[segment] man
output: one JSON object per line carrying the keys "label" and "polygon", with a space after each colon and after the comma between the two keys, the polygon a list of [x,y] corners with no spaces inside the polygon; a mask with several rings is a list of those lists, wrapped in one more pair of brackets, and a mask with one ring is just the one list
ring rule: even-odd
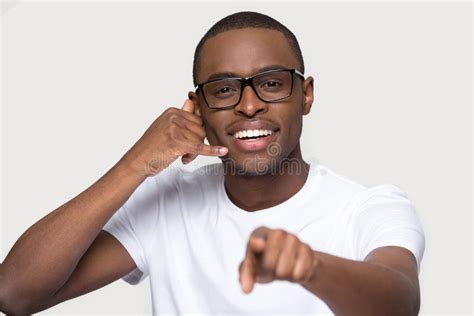
{"label": "man", "polygon": [[[85,191],[49,214],[25,232],[10,251],[0,269],[0,311],[19,314],[33,313],[94,290],[121,278],[135,284],[150,276],[154,314],[199,313],[209,314],[326,313],[365,315],[415,315],[419,310],[418,268],[424,251],[424,232],[410,203],[399,189],[390,184],[366,188],[345,178],[318,164],[308,164],[303,160],[299,143],[302,127],[302,117],[310,112],[313,99],[313,78],[304,76],[304,63],[297,40],[287,28],[268,16],[251,12],[240,12],[224,18],[211,28],[196,48],[193,73],[196,91],[190,93],[181,109],[171,108],[165,111],[111,170]],[[218,156],[223,162],[188,172],[169,165],[179,157],[187,164],[198,155]]]}

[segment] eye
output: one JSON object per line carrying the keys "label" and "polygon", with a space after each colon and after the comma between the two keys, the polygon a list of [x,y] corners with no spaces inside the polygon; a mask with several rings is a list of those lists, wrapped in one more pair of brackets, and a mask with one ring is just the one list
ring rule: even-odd
{"label": "eye", "polygon": [[221,87],[223,88],[219,88],[216,92],[216,94],[226,94],[231,93],[237,91],[231,87]]}
{"label": "eye", "polygon": [[275,80],[268,80],[266,81],[260,85],[260,87],[265,88],[277,88],[281,86],[280,82],[279,82]]}

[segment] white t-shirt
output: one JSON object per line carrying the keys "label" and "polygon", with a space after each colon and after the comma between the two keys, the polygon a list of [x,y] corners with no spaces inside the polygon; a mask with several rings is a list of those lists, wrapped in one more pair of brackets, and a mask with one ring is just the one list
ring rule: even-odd
{"label": "white t-shirt", "polygon": [[271,228],[280,228],[294,234],[313,249],[353,260],[363,260],[374,249],[383,246],[399,246],[410,250],[416,258],[419,267],[424,251],[424,232],[412,205],[401,190],[394,185],[386,184],[368,188],[347,179],[319,164],[312,163],[307,180],[302,188],[291,198],[276,206],[253,212],[242,210],[230,201],[225,191],[222,165],[218,163],[202,167],[191,172],[177,167],[170,167],[157,175],[146,179],[103,228],[121,241],[138,267],[122,279],[132,284],[137,284],[149,276],[154,315],[173,314],[260,314],[332,313],[324,302],[298,284],[280,280],[265,284],[256,284],[251,294],[244,294],[240,288],[238,266],[244,257],[247,241],[252,231],[262,225]]}

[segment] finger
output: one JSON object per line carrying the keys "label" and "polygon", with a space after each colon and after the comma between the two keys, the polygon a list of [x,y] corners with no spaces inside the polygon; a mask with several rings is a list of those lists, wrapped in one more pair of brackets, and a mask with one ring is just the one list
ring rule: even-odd
{"label": "finger", "polygon": [[[200,140],[202,141],[206,137],[206,133],[204,127],[198,122],[194,120],[191,120],[185,117],[182,117],[173,121],[173,124],[177,125],[180,131],[189,131],[197,135]],[[185,112],[181,112],[185,114],[187,113]]]}
{"label": "finger", "polygon": [[263,226],[260,226],[251,233],[247,244],[246,252],[246,256],[247,256],[251,253],[259,254],[263,253],[266,244],[267,236],[270,231],[271,230]]}
{"label": "finger", "polygon": [[193,113],[189,113],[189,112],[183,110],[181,113],[182,114],[184,118],[197,124],[201,126],[203,126],[203,122],[201,118],[197,115]]}
{"label": "finger", "polygon": [[296,257],[300,243],[297,237],[291,234],[287,234],[284,244],[279,257],[275,271],[275,277],[278,279],[292,281],[292,274],[296,260]]}
{"label": "finger", "polygon": [[241,264],[239,268],[240,274],[240,281],[242,289],[245,293],[249,293],[252,291],[255,281],[257,270],[257,262],[260,258],[261,254],[264,250],[266,241],[262,237],[260,233],[263,229],[267,229],[262,227],[259,231],[255,231],[251,234],[247,243],[246,252],[244,260]]}
{"label": "finger", "polygon": [[188,99],[186,99],[181,109],[182,111],[182,115],[187,119],[195,122],[200,125],[204,125],[203,124],[201,117],[195,113],[196,107],[192,101]]}
{"label": "finger", "polygon": [[272,231],[267,237],[266,245],[265,250],[262,255],[261,264],[262,271],[258,271],[260,272],[257,278],[257,281],[268,282],[274,279],[275,271],[279,256],[282,249],[282,244],[285,238],[287,233],[282,230],[278,229]]}
{"label": "finger", "polygon": [[262,254],[265,250],[266,242],[265,240],[259,237],[255,236],[251,236],[247,245],[246,255],[248,256],[251,253],[258,255]]}
{"label": "finger", "polygon": [[184,146],[187,153],[191,154],[209,156],[223,156],[227,154],[228,150],[228,148],[223,146],[213,146],[205,144],[202,142],[187,142]]}
{"label": "finger", "polygon": [[228,153],[228,148],[224,146],[212,146],[204,143],[203,139],[194,133],[186,129],[186,130],[182,131],[181,136],[180,145],[182,149],[183,155],[188,154],[200,155],[211,156],[222,156]]}
{"label": "finger", "polygon": [[250,237],[255,237],[259,238],[263,240],[267,240],[268,234],[271,233],[272,230],[264,226],[261,226],[257,228],[251,233]]}
{"label": "finger", "polygon": [[187,99],[186,99],[181,109],[185,111],[186,112],[190,113],[194,113],[194,104],[191,100]]}
{"label": "finger", "polygon": [[185,120],[184,123],[184,128],[185,128],[199,136],[199,138],[203,141],[206,136],[206,134],[205,130],[203,126],[193,121],[187,120]]}
{"label": "finger", "polygon": [[242,276],[241,280],[242,288],[244,292],[248,293],[252,290],[257,272],[257,265],[262,253],[264,250],[266,241],[258,236],[251,236],[247,244],[245,259],[242,263]]}
{"label": "finger", "polygon": [[312,269],[315,268],[313,260],[313,250],[307,245],[302,242],[298,248],[296,260],[295,265],[293,271],[293,279],[295,282],[302,283],[309,280],[313,273]]}
{"label": "finger", "polygon": [[241,285],[242,290],[246,293],[250,293],[252,290],[254,286],[255,272],[255,261],[251,258],[253,257],[246,257],[239,267],[239,281]]}

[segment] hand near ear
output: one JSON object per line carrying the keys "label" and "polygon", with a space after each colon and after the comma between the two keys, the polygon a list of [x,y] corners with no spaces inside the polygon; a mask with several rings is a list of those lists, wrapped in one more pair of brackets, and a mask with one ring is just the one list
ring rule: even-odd
{"label": "hand near ear", "polygon": [[183,163],[188,163],[194,159],[199,155],[214,156],[222,156],[228,153],[228,148],[221,146],[212,146],[204,144],[205,132],[201,118],[195,114],[194,104],[191,100],[187,99],[181,109],[171,107],[166,110],[156,119],[132,148],[124,155],[123,159],[129,163],[136,171],[147,176],[151,176],[155,175],[168,166],[181,155]]}
{"label": "hand near ear", "polygon": [[[196,116],[199,117],[196,113],[198,111],[196,111],[194,103],[190,100],[187,99],[181,109],[186,112],[191,113]],[[187,153],[181,157],[181,160],[183,164],[187,164],[191,162],[198,156],[197,154]],[[204,145],[204,141],[205,135],[204,133],[204,137],[201,138],[201,141]]]}

